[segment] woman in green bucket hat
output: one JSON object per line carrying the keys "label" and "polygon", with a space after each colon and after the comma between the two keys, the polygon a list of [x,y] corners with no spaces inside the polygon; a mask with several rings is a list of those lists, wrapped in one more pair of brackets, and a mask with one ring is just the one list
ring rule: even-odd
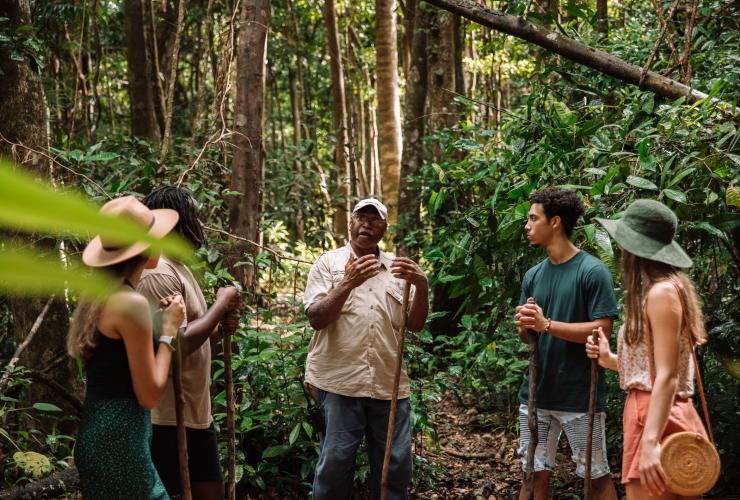
{"label": "woman in green bucket hat", "polygon": [[612,353],[604,333],[600,331],[598,346],[590,338],[586,346],[587,356],[598,360],[601,366],[619,371],[620,387],[628,392],[623,413],[624,439],[622,469],[622,482],[625,486],[628,499],[657,498],[663,499],[684,498],[669,491],[668,479],[660,463],[660,442],[665,436],[682,431],[691,431],[707,436],[702,423],[691,401],[694,390],[694,367],[687,330],[696,344],[704,343],[706,336],[700,304],[694,285],[682,269],[692,266],[692,260],[673,238],[677,228],[677,218],[669,208],[658,201],[642,199],[632,203],[619,220],[597,218],[621,248],[621,270],[625,296],[624,324],[618,334],[618,350],[616,355]]}

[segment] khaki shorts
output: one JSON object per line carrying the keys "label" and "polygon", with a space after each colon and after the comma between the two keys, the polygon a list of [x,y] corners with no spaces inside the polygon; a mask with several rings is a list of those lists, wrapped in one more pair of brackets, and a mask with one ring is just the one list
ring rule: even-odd
{"label": "khaki shorts", "polygon": [[[534,471],[553,470],[560,436],[564,430],[571,448],[573,460],[576,464],[576,474],[583,479],[585,472],[586,445],[588,430],[588,413],[555,411],[538,409],[537,413],[538,421],[538,443],[535,451],[534,464]],[[610,472],[606,451],[605,412],[596,412],[594,417],[591,476],[593,480],[606,475]],[[530,439],[530,434],[527,422],[527,405],[520,405],[519,410],[520,434],[520,444],[517,451],[521,458],[522,466],[526,471],[526,463],[527,451]]]}

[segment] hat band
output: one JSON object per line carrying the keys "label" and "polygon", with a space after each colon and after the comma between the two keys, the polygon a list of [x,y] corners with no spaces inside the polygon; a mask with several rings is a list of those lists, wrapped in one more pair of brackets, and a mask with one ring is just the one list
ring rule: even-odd
{"label": "hat band", "polygon": [[[101,238],[102,248],[106,251],[111,252],[120,250],[124,248],[126,248],[131,245],[128,245],[123,246],[117,245],[107,245],[103,243]],[[153,215],[152,214],[152,218],[146,230],[150,230],[153,226],[155,222],[155,216]]]}

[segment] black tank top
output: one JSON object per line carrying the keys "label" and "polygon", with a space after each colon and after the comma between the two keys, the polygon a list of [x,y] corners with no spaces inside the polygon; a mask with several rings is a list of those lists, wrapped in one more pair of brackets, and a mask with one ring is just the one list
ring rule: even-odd
{"label": "black tank top", "polygon": [[133,387],[132,379],[124,342],[122,339],[112,339],[96,331],[96,345],[90,357],[86,362],[87,398],[95,400],[104,399],[136,398]]}
{"label": "black tank top", "polygon": [[[127,355],[123,339],[113,339],[104,335],[99,330],[95,333],[96,345],[86,363],[87,398],[95,400],[104,399],[123,399],[127,398],[136,399]],[[153,349],[156,353],[156,340],[153,339]],[[132,285],[125,279],[125,284],[133,289]]]}

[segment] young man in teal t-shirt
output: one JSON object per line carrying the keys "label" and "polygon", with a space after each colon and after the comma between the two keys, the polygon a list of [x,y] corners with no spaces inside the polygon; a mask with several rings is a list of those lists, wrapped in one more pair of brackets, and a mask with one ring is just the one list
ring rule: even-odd
{"label": "young man in teal t-shirt", "polygon": [[[618,312],[611,273],[601,261],[576,247],[570,239],[575,224],[584,211],[584,206],[574,191],[561,189],[547,188],[533,193],[525,231],[531,244],[546,250],[547,258],[527,271],[523,280],[519,305],[516,309],[515,319],[519,334],[526,343],[526,329],[538,332],[539,355],[537,389],[538,441],[535,454],[535,499],[547,499],[549,494],[549,479],[555,464],[555,456],[560,435],[564,431],[571,447],[577,475],[583,478],[585,470],[588,407],[590,380],[590,361],[585,354],[583,345],[593,329],[600,327],[609,335]],[[603,369],[599,368],[598,397],[593,432],[592,461],[592,486],[595,499],[616,499],[616,492],[610,477],[606,451],[604,397],[606,391]],[[530,438],[527,422],[528,381],[526,375],[519,393],[520,439],[519,453],[526,468],[526,452]],[[529,297],[535,298],[536,304],[526,304]],[[522,484],[520,499],[525,499],[525,489]]]}

